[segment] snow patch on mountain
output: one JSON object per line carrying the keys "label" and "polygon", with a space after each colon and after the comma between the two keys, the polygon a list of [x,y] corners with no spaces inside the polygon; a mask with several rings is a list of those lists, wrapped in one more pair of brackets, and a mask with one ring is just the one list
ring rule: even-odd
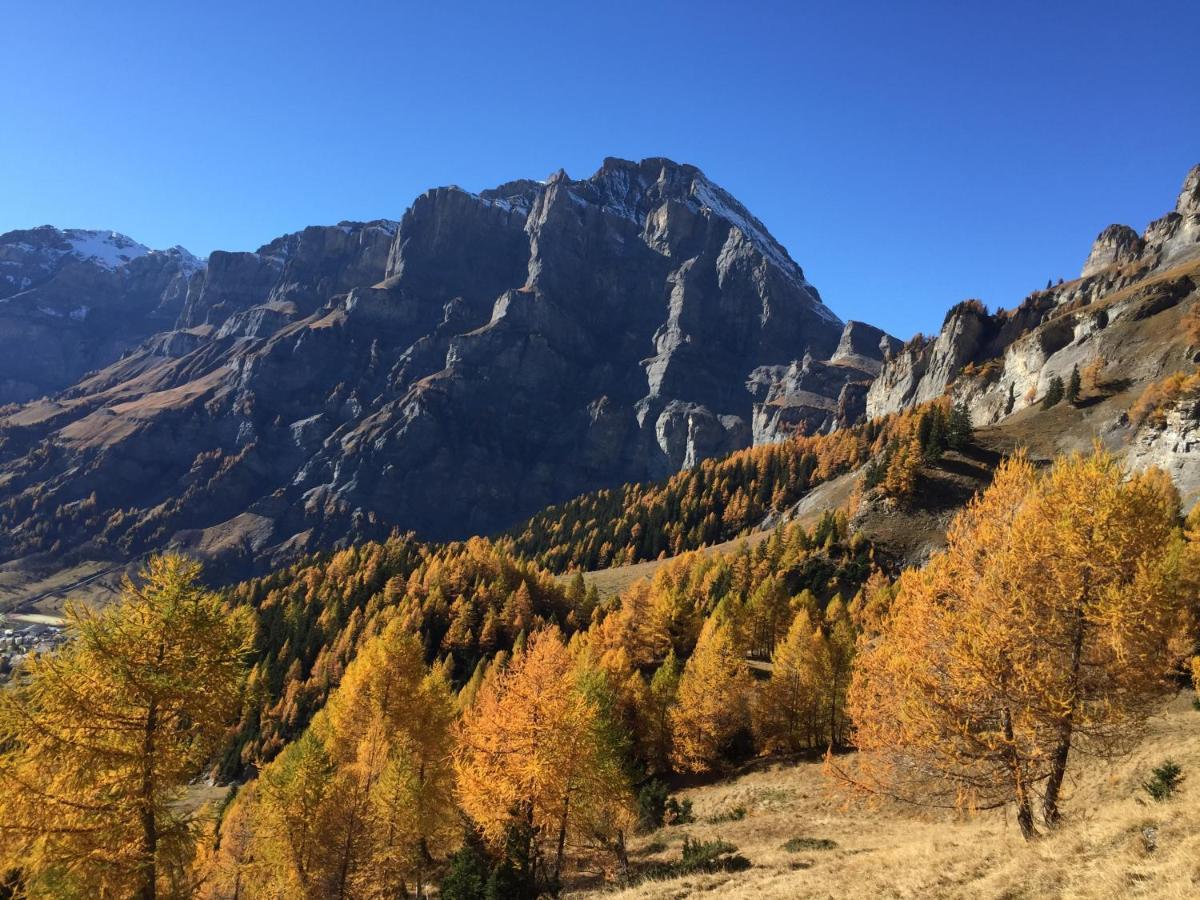
{"label": "snow patch on mountain", "polygon": [[109,270],[118,268],[135,259],[145,256],[151,252],[149,248],[120,233],[113,231],[98,231],[78,229],[70,229],[63,232],[65,238],[70,247],[68,252],[82,260],[89,261]]}
{"label": "snow patch on mountain", "polygon": [[807,292],[812,298],[816,312],[828,321],[842,325],[841,321],[820,299],[812,285],[804,278],[802,271],[786,251],[766,230],[764,226],[725,191],[702,176],[698,176],[693,183],[692,194],[702,209],[708,209],[713,214],[729,222],[746,236],[763,255],[773,262],[783,274]]}

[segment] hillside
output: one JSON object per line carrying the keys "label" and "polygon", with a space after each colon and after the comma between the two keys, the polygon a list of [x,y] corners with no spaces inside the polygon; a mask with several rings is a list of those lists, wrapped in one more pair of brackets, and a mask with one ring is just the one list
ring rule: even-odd
{"label": "hillside", "polygon": [[[921,564],[933,550],[944,545],[946,527],[953,515],[973,496],[988,485],[997,463],[1020,448],[1044,463],[1063,453],[1089,451],[1097,441],[1112,451],[1128,458],[1133,467],[1170,462],[1153,453],[1154,446],[1164,443],[1165,428],[1134,427],[1127,413],[1145,390],[1145,383],[1108,383],[1084,394],[1078,404],[1062,403],[1046,410],[1034,404],[992,425],[974,429],[970,446],[923,463],[914,495],[906,504],[860,502],[856,497],[864,473],[859,467],[814,486],[799,500],[772,512],[736,537],[703,547],[705,553],[731,552],[744,542],[752,546],[766,538],[780,521],[797,521],[811,528],[827,509],[852,510],[851,525],[895,566]],[[1131,355],[1147,354],[1146,340],[1151,342],[1150,352],[1163,356],[1158,371],[1169,370],[1175,360],[1186,365],[1190,348],[1179,337],[1179,320],[1195,307],[1185,307],[1147,323],[1149,335],[1134,335],[1127,352]],[[586,571],[585,580],[606,598],[653,574],[669,557]],[[1186,454],[1177,475],[1186,509],[1200,499],[1195,480],[1197,461]]]}
{"label": "hillside", "polygon": [[[726,780],[682,790],[679,796],[693,801],[696,824],[665,827],[638,839],[630,848],[633,872],[654,860],[676,856],[684,836],[730,841],[753,865],[748,871],[649,881],[624,891],[588,891],[586,873],[580,872],[575,889],[580,896],[648,900],[704,895],[734,898],[962,898],[1028,900],[1141,897],[1174,900],[1194,897],[1200,888],[1200,817],[1195,784],[1186,783],[1173,800],[1155,804],[1141,787],[1153,768],[1170,757],[1188,773],[1200,772],[1200,713],[1192,707],[1193,693],[1186,692],[1166,705],[1143,744],[1126,760],[1112,766],[1090,763],[1081,767],[1072,789],[1073,813],[1063,832],[1033,844],[1025,844],[1012,821],[1002,814],[941,816],[892,805],[872,808],[849,804],[824,775],[820,760],[760,760]],[[810,844],[791,851],[784,846],[794,839],[834,842],[830,848]],[[711,822],[741,808],[746,812],[740,820]]]}

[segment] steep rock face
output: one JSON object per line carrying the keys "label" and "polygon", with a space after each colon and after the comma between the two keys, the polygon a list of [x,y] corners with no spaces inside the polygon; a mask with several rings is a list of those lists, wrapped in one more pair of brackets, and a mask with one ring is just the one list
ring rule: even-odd
{"label": "steep rock face", "polygon": [[[844,331],[791,257],[744,207],[695,168],[661,159],[608,160],[592,178],[512,182],[479,194],[443,187],[420,196],[401,220],[305,229],[251,253],[214,253],[207,271],[192,279],[173,328],[51,400],[23,407],[0,419],[0,515],[16,526],[0,537],[0,557],[49,550],[124,556],[171,542],[222,555],[236,569],[399,526],[436,538],[494,531],[539,508],[595,487],[662,476],[700,460],[798,429],[828,428],[857,417],[872,370],[882,363],[881,332],[860,325]],[[819,410],[756,425],[762,405]],[[42,529],[32,529],[34,507],[54,511]]]}
{"label": "steep rock face", "polygon": [[994,324],[980,303],[967,302],[950,310],[937,337],[931,340],[918,337],[891,354],[868,391],[866,403],[867,416],[873,417],[888,414],[941,396],[966,365],[980,357],[993,335]]}
{"label": "steep rock face", "polygon": [[880,372],[884,359],[896,353],[902,347],[902,342],[876,327],[857,321],[848,321],[830,362],[834,364],[848,366],[876,375]]}
{"label": "steep rock face", "polygon": [[1161,267],[1200,256],[1200,165],[1196,165],[1188,174],[1177,200],[1175,210],[1150,224],[1144,236],[1145,243],[1155,252],[1157,265]]}
{"label": "steep rock face", "polygon": [[1138,470],[1155,466],[1169,474],[1179,490],[1186,508],[1190,509],[1200,498],[1200,399],[1182,400],[1168,411],[1162,426],[1148,425],[1140,430],[1133,440],[1129,454],[1130,465]]}
{"label": "steep rock face", "polygon": [[887,355],[895,352],[900,345],[898,341],[878,328],[859,322],[851,321],[846,323],[837,347],[827,362],[816,359],[810,354],[786,366],[769,366],[756,369],[751,375],[749,386],[756,399],[752,424],[753,442],[757,444],[779,441],[793,435],[826,432],[854,424],[864,418],[869,385],[878,374]]}
{"label": "steep rock face", "polygon": [[156,332],[168,327],[182,308],[189,278],[204,265],[180,247],[156,252],[118,233],[44,227],[0,234],[0,404],[30,399],[65,388],[88,371],[109,364]]}

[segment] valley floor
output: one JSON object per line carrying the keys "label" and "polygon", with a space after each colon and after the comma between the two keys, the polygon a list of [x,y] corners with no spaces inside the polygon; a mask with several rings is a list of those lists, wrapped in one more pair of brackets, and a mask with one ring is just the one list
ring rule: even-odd
{"label": "valley floor", "polygon": [[[666,827],[637,839],[629,849],[634,873],[653,860],[678,859],[683,838],[728,840],[753,864],[748,870],[651,881],[617,892],[593,891],[586,896],[641,900],[711,896],[768,900],[787,898],[1002,898],[1017,900],[1053,898],[1196,898],[1200,894],[1200,714],[1192,706],[1191,692],[1176,697],[1153,722],[1148,737],[1131,757],[1112,766],[1076,759],[1078,777],[1065,806],[1070,821],[1054,836],[1026,845],[1010,815],[944,816],[895,807],[872,809],[848,804],[823,775],[821,761],[792,764],[763,764],[733,778],[678,793],[694,803],[696,824]],[[1186,781],[1170,801],[1154,803],[1140,786],[1167,757],[1182,765]],[[788,850],[783,845],[794,838],[814,839],[807,848],[832,840],[833,848]],[[742,819],[728,820],[740,807],[746,811]]]}

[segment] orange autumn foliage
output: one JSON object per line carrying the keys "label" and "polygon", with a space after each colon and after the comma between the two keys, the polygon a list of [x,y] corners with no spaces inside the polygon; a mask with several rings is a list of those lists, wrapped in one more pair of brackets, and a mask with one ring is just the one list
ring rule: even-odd
{"label": "orange autumn foliage", "polygon": [[1013,804],[1025,836],[1034,835],[1034,803],[1040,798],[1046,825],[1058,822],[1061,788],[1072,751],[1108,757],[1124,752],[1138,739],[1182,648],[1177,642],[1186,589],[1181,573],[1182,539],[1177,529],[1178,501],[1154,474],[1126,480],[1112,457],[1099,451],[1091,456],[1062,458],[1041,478],[1022,455],[1001,465],[992,486],[955,518],[946,551],[935,555],[924,569],[906,571],[879,637],[860,653],[848,700],[864,765],[854,781],[861,788],[920,802],[984,809]]}

